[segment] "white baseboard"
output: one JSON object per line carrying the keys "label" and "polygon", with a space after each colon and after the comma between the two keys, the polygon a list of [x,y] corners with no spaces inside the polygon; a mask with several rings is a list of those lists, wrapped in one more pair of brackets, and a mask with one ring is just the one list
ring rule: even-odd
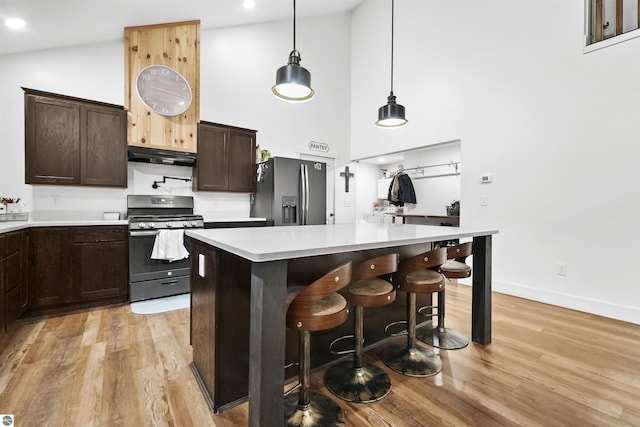
{"label": "white baseboard", "polygon": [[[579,296],[559,293],[537,288],[530,287],[508,282],[494,280],[492,286],[493,291],[531,300],[589,313],[632,323],[636,324],[640,324],[640,309],[636,307],[625,306],[604,301],[581,297]],[[462,284],[470,284],[459,282]]]}

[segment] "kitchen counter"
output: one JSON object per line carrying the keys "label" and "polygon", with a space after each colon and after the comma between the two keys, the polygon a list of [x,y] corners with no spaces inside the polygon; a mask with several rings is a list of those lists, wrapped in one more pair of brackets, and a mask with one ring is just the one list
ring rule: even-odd
{"label": "kitchen counter", "polygon": [[[394,214],[394,222],[399,222],[406,224],[415,224],[436,225],[459,226],[460,216],[436,215],[424,215]],[[399,221],[395,218],[401,219]]]}
{"label": "kitchen counter", "polygon": [[204,223],[227,222],[266,222],[266,218],[246,217],[212,217],[204,216]]}
{"label": "kitchen counter", "polygon": [[247,229],[187,230],[186,235],[255,262],[262,262],[381,248],[455,239],[494,234],[498,231],[491,229],[451,228],[447,227],[397,224],[358,223],[353,224],[290,226],[265,227],[259,230]]}
{"label": "kitchen counter", "polygon": [[[192,370],[210,407],[215,411],[222,411],[249,399],[249,426],[271,426],[282,424],[285,351],[287,345],[285,321],[285,299],[287,283],[304,283],[349,259],[355,263],[390,252],[396,252],[404,259],[428,250],[433,242],[463,238],[473,238],[472,340],[483,345],[491,343],[491,240],[497,230],[490,228],[468,228],[399,224],[356,223],[352,224],[268,227],[231,229],[187,230],[186,235],[192,238],[192,303],[191,322],[193,357]],[[382,338],[370,340],[365,336],[369,346]]]}
{"label": "kitchen counter", "polygon": [[[102,219],[64,218],[49,219],[40,217],[39,219],[32,219],[20,221],[0,221],[0,234],[8,232],[37,227],[91,226],[128,225],[128,219],[106,220]],[[266,218],[236,217],[225,217],[221,218],[205,217],[204,219],[205,223],[226,224],[246,223],[250,224],[254,223],[258,224],[266,222]]]}
{"label": "kitchen counter", "polygon": [[120,225],[128,225],[128,220],[88,220],[84,219],[68,220],[32,220],[30,219],[26,221],[14,221],[0,222],[0,233],[14,231],[36,227],[46,227],[69,226],[97,226]]}

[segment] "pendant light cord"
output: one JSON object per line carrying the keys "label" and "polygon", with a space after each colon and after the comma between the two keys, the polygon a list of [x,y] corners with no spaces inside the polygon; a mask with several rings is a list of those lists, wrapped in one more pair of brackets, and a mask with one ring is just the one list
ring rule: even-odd
{"label": "pendant light cord", "polygon": [[[391,94],[393,94],[394,66],[394,11],[395,7],[394,6],[395,0],[392,0],[391,29]],[[295,0],[294,0],[294,4],[295,4]]]}
{"label": "pendant light cord", "polygon": [[293,0],[293,51],[296,51],[296,0]]}

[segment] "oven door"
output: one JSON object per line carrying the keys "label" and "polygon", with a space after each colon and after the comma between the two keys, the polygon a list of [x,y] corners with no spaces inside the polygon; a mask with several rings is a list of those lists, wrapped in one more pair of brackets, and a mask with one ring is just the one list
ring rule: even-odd
{"label": "oven door", "polygon": [[[154,230],[130,230],[129,235],[129,264],[130,302],[173,295],[190,292],[189,278],[190,274],[190,258],[174,261],[151,259],[151,255],[158,231]],[[184,245],[188,252],[190,248],[190,240],[185,235]]]}

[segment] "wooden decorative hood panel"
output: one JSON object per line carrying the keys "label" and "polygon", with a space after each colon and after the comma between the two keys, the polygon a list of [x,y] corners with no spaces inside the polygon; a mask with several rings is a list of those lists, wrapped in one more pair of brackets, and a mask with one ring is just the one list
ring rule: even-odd
{"label": "wooden decorative hood panel", "polygon": [[[196,153],[197,147],[197,124],[200,118],[200,98],[199,94],[200,80],[200,21],[181,22],[125,28],[125,107],[128,112],[128,145],[134,146]],[[152,65],[159,65],[165,67],[153,67],[171,71],[171,75],[178,79],[182,76],[191,89],[191,103],[188,109],[179,115],[171,115],[170,109],[156,108],[157,112],[147,105],[156,105],[147,98],[147,104],[139,96],[136,84],[140,71]],[[160,84],[152,89],[159,95],[172,84]],[[178,95],[169,94],[167,102],[172,102]]]}

